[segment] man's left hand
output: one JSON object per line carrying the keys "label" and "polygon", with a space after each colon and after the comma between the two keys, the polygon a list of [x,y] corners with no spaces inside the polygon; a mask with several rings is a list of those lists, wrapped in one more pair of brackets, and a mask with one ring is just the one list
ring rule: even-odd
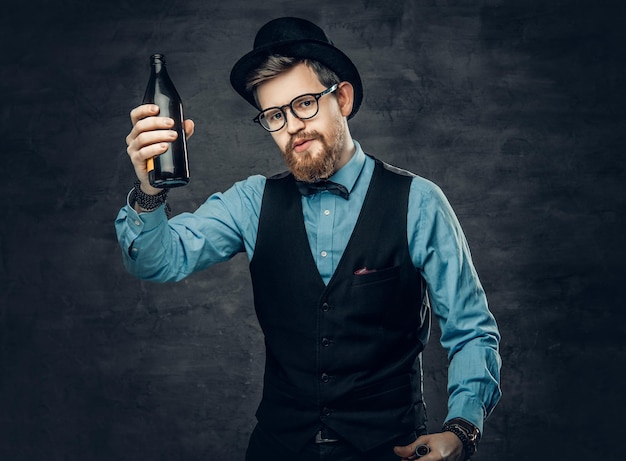
{"label": "man's left hand", "polygon": [[[443,432],[420,436],[416,441],[409,445],[400,447],[395,447],[394,452],[403,460],[438,461],[463,461],[463,446],[459,438],[453,432]],[[427,445],[431,451],[426,455],[418,458],[415,454],[415,448],[421,444]]]}

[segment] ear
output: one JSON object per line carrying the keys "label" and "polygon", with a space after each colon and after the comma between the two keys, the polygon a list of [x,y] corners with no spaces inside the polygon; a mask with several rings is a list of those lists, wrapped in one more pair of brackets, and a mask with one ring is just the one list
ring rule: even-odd
{"label": "ear", "polygon": [[354,99],[354,89],[351,83],[344,81],[339,84],[337,91],[337,98],[339,105],[341,113],[344,117],[348,117],[352,111]]}

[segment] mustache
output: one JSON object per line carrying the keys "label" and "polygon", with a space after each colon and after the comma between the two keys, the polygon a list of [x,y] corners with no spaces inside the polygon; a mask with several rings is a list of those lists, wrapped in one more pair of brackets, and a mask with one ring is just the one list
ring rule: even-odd
{"label": "mustache", "polygon": [[311,131],[309,132],[302,132],[295,136],[292,136],[287,145],[287,152],[293,151],[297,143],[303,140],[311,140],[316,139],[321,137],[317,131]]}

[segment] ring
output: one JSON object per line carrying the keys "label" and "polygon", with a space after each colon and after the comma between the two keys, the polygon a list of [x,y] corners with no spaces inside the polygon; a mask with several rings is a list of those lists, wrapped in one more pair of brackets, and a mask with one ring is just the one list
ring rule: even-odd
{"label": "ring", "polygon": [[419,458],[425,456],[430,453],[430,449],[428,445],[422,444],[421,444],[416,447],[415,452],[416,457]]}

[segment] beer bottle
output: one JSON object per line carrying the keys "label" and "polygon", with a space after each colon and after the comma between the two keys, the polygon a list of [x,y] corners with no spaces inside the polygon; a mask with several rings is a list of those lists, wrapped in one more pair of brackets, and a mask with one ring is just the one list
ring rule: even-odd
{"label": "beer bottle", "polygon": [[172,188],[186,185],[189,181],[189,169],[187,148],[183,122],[183,108],[181,99],[166,69],[165,55],[155,53],[151,58],[151,72],[150,77],[143,100],[144,104],[155,104],[160,108],[159,116],[172,118],[175,124],[173,128],[178,134],[177,139],[169,144],[167,151],[148,160],[147,166],[150,184],[156,188]]}

